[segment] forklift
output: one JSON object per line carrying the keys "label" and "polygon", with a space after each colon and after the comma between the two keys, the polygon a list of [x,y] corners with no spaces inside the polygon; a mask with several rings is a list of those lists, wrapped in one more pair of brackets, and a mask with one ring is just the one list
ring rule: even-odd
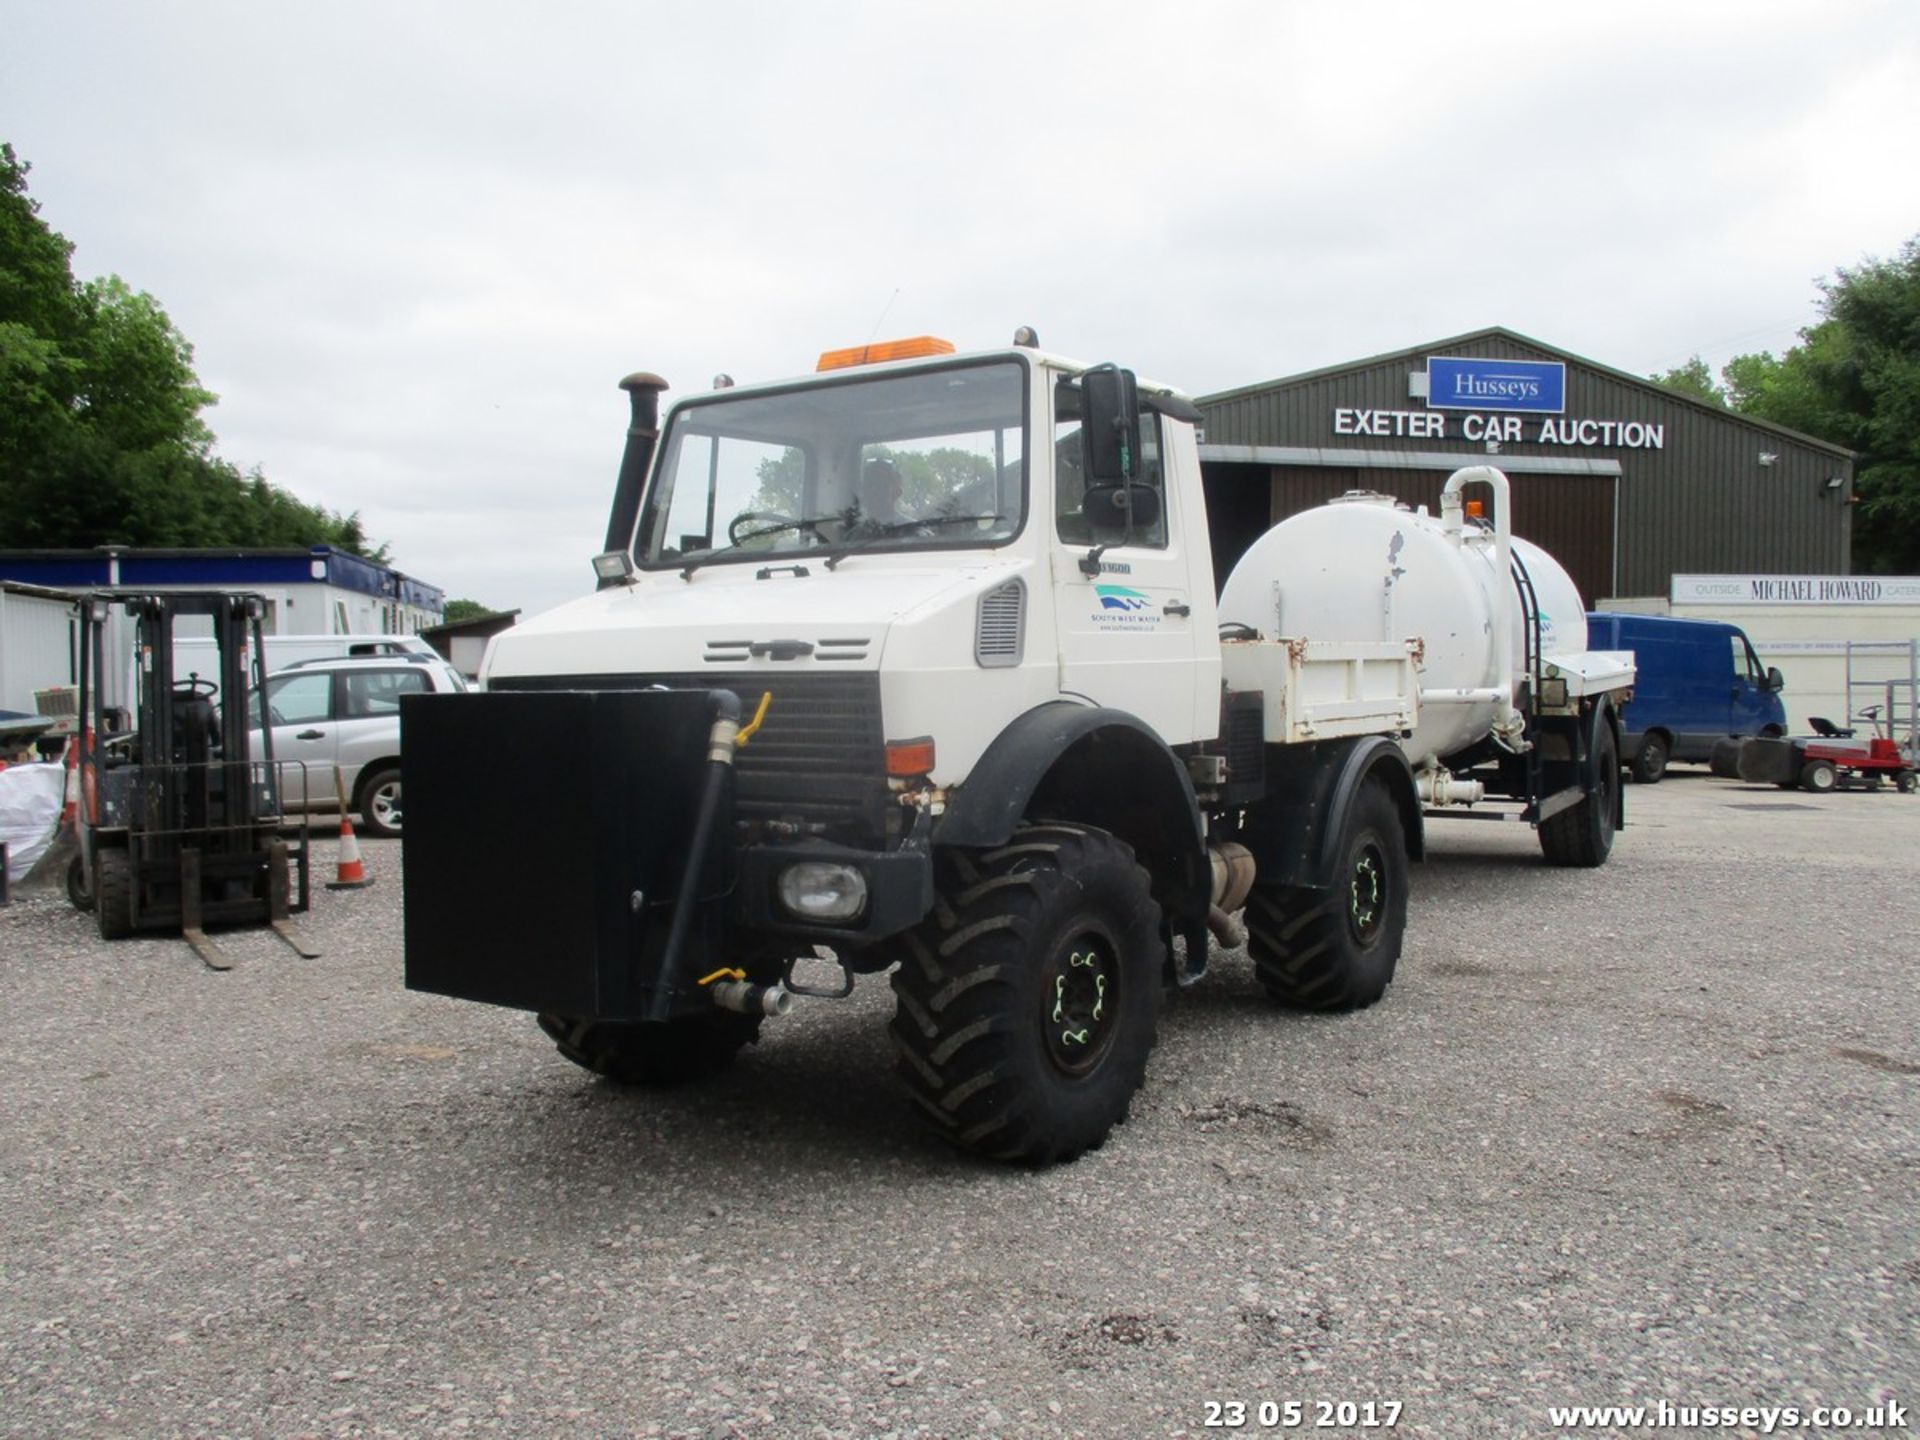
{"label": "forklift", "polygon": [[[178,930],[211,970],[229,970],[233,963],[207,935],[205,926],[264,923],[304,957],[316,957],[287,923],[291,913],[308,910],[310,897],[308,829],[303,818],[291,842],[283,838],[282,783],[268,727],[251,725],[249,711],[262,679],[264,597],[247,593],[97,590],[80,597],[80,624],[77,869],[69,874],[69,896],[78,907],[94,911],[100,936],[111,941],[144,930]],[[209,620],[216,643],[218,676],[175,675],[175,624],[189,616]],[[116,612],[132,618],[133,658],[128,684],[132,709],[109,704],[109,658],[122,652],[109,638],[125,632]],[[250,754],[250,730],[259,728],[265,753],[257,762]]]}

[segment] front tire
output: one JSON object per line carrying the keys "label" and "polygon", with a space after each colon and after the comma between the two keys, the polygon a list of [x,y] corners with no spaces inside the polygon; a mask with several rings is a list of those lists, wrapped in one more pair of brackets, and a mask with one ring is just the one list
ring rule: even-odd
{"label": "front tire", "polygon": [[1299,1009],[1330,1011],[1363,1008],[1378,1002],[1392,980],[1403,944],[1408,894],[1408,866],[1403,826],[1398,808],[1381,783],[1367,781],[1343,823],[1333,890],[1256,884],[1247,902],[1248,951],[1260,981],[1273,1001]]}
{"label": "front tire", "polygon": [[566,1059],[616,1084],[658,1086],[677,1084],[714,1075],[729,1066],[743,1046],[757,1041],[762,1017],[715,1009],[712,1014],[687,1016],[663,1023],[574,1020],[549,1014],[538,1015],[538,1023]]}
{"label": "front tire", "polygon": [[892,1031],[900,1059],[899,1072],[918,1108],[940,1134],[963,1149],[997,1159],[1037,1164],[1070,1160],[1102,1143],[1127,1114],[1153,1048],[1165,949],[1159,907],[1130,848],[1106,832],[1064,824],[1036,824],[1019,829],[1006,847],[981,855],[943,857],[947,873],[933,914],[906,937],[905,956],[892,978],[897,1005]]}
{"label": "front tire", "polygon": [[122,848],[102,848],[95,851],[95,879],[94,908],[99,935],[106,940],[125,938],[133,934],[132,898],[133,887],[130,855]]}

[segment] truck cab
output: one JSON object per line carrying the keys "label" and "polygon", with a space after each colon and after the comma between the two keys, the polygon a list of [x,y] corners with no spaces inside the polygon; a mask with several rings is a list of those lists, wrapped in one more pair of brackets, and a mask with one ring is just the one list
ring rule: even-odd
{"label": "truck cab", "polygon": [[[487,689],[511,689],[578,675],[680,675],[739,681],[744,701],[775,694],[763,734],[741,756],[745,789],[793,786],[850,801],[875,778],[831,767],[853,763],[851,715],[803,720],[782,701],[790,685],[820,689],[884,728],[883,741],[932,740],[925,776],[939,789],[963,782],[1010,716],[1062,697],[1135,715],[1169,745],[1211,738],[1217,728],[1220,657],[1192,408],[1169,390],[1142,385],[1130,488],[1087,484],[1082,473],[1081,375],[1088,367],[1034,350],[1014,350],[905,359],[823,356],[827,368],[806,382],[723,389],[682,400],[668,412],[630,546],[631,573],[589,598],[520,625],[496,639],[482,672]],[[865,484],[882,467],[900,477],[892,508],[881,514]]]}

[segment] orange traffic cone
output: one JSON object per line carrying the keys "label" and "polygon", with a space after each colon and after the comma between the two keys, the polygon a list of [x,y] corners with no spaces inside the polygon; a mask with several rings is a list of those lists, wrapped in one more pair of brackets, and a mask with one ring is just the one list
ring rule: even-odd
{"label": "orange traffic cone", "polygon": [[374,878],[366,873],[350,820],[344,814],[341,819],[336,881],[326,883],[329,890],[340,890],[366,888],[373,885]]}

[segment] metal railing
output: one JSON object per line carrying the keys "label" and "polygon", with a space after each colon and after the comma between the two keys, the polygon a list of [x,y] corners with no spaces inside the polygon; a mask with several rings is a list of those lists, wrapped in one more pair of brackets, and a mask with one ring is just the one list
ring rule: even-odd
{"label": "metal railing", "polygon": [[1864,723],[1877,737],[1894,740],[1908,755],[1920,757],[1920,639],[1903,642],[1848,642],[1846,648],[1846,689],[1849,723],[1857,729]]}

